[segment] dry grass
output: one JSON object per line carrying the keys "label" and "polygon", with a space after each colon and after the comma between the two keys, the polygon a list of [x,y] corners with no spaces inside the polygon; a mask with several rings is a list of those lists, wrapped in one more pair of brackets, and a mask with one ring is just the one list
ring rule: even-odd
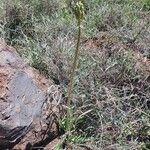
{"label": "dry grass", "polygon": [[[86,13],[82,28],[82,51],[78,68],[76,72],[74,95],[72,106],[74,107],[74,114],[78,116],[84,114],[82,120],[76,124],[73,131],[73,135],[83,135],[89,142],[85,144],[94,149],[103,149],[107,150],[111,149],[120,150],[144,150],[149,149],[150,141],[150,111],[150,76],[148,72],[137,66],[137,60],[134,54],[137,51],[131,50],[135,44],[142,57],[150,47],[150,28],[148,22],[150,17],[149,8],[149,1],[121,0],[108,0],[107,2],[102,0],[89,0],[85,1]],[[70,6],[59,0],[50,3],[44,0],[40,2],[35,0],[29,1],[22,5],[23,1],[19,0],[11,5],[0,4],[1,16],[0,29],[1,37],[5,38],[10,43],[16,47],[21,56],[27,60],[30,64],[41,71],[47,78],[52,78],[63,92],[64,100],[67,99],[66,95],[66,91],[69,81],[68,75],[69,75],[72,57],[75,49],[75,42],[77,37],[76,33],[77,29],[75,25],[75,20]],[[86,140],[80,140],[76,144],[83,144]],[[134,44],[130,41],[136,37]],[[6,5],[9,9],[5,11]],[[93,110],[88,113],[85,113],[89,110]],[[140,30],[140,35],[136,36]]]}

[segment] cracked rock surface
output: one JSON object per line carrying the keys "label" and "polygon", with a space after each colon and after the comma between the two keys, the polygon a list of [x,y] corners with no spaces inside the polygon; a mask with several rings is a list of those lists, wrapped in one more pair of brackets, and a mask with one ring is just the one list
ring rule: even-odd
{"label": "cracked rock surface", "polygon": [[[44,129],[48,129],[48,124],[45,120],[46,116],[43,114],[52,114],[51,112],[47,113],[46,111],[49,111],[47,104],[46,105],[46,109],[43,107],[46,103],[47,91],[52,82],[46,79],[41,75],[40,75],[38,71],[31,67],[22,60],[19,56],[15,49],[7,45],[4,41],[0,40],[0,149],[4,149],[11,148],[15,146],[20,144],[21,148],[16,149],[24,149],[28,144],[33,145],[36,143],[40,143],[41,137],[43,141],[47,138],[46,135],[43,136]],[[48,119],[52,122],[52,118],[54,121],[54,116]],[[40,146],[40,144],[36,144]],[[55,115],[50,115],[53,116]],[[52,124],[51,127],[52,129]]]}

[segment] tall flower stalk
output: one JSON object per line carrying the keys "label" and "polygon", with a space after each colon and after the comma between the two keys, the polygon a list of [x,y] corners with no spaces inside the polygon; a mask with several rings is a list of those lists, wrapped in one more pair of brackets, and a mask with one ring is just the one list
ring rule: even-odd
{"label": "tall flower stalk", "polygon": [[75,16],[77,21],[78,30],[78,34],[76,48],[73,60],[73,64],[71,70],[70,79],[70,83],[68,87],[68,95],[67,108],[68,106],[67,113],[67,129],[69,134],[70,134],[72,126],[72,123],[74,122],[71,121],[73,116],[72,107],[71,109],[71,104],[73,97],[73,90],[74,82],[75,72],[76,70],[79,57],[80,50],[80,46],[81,32],[81,23],[84,17],[84,8],[82,2],[79,0],[78,1],[78,3],[77,1],[74,9]]}

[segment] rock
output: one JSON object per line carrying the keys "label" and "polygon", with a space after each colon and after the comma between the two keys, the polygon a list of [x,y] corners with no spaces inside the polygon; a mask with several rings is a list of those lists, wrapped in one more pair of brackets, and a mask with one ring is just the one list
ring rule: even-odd
{"label": "rock", "polygon": [[[50,102],[47,101],[47,93],[48,89],[53,83],[45,78],[35,69],[31,67],[22,60],[19,56],[15,49],[7,45],[4,41],[0,40],[0,149],[5,149],[13,147],[20,142],[21,149],[25,149],[25,147],[29,141],[33,145],[41,140],[41,136],[43,141],[47,138],[47,132],[51,130],[50,128],[56,129],[56,125],[53,125],[56,107],[52,114],[50,110]],[[51,125],[47,124],[51,121]],[[59,93],[60,97],[59,98],[60,100],[61,94]],[[54,104],[58,105],[55,101]],[[42,133],[45,132],[45,135]]]}

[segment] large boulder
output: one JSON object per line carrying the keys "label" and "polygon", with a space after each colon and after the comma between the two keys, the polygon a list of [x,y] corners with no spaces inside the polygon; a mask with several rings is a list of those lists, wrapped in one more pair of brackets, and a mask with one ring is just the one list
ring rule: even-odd
{"label": "large boulder", "polygon": [[[51,92],[58,88],[50,81],[46,79],[35,69],[31,67],[21,59],[15,49],[7,45],[4,41],[0,40],[0,149],[5,149],[13,147],[21,141],[24,141],[20,145],[23,147],[20,149],[25,149],[25,145],[29,145],[29,140],[31,145],[37,144],[35,143],[40,143],[40,140],[44,141],[44,138],[48,138],[43,134],[44,130],[48,129],[48,121],[53,123],[54,119],[56,107],[55,106],[55,110],[50,109],[51,105],[48,96],[54,95]],[[59,103],[61,98],[61,94],[57,90],[57,94],[59,98]],[[53,105],[58,105],[56,98],[54,103],[53,101]],[[50,91],[50,87],[53,87]],[[52,124],[50,127],[52,128]],[[47,117],[50,116],[52,117]]]}

